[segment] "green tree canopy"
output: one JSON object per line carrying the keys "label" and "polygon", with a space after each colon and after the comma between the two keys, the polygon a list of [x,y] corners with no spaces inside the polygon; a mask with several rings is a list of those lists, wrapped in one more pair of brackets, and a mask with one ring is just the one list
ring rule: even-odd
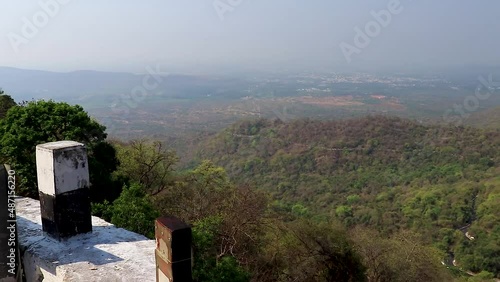
{"label": "green tree canopy", "polygon": [[5,117],[8,110],[13,107],[17,105],[16,104],[13,98],[5,93],[1,88],[0,91],[0,119],[4,118]]}
{"label": "green tree canopy", "polygon": [[160,216],[157,210],[156,210],[140,185],[135,183],[130,185],[130,187],[124,187],[120,197],[113,202],[111,223],[115,224],[115,225],[137,233],[143,234],[150,238],[154,238],[154,220]]}
{"label": "green tree canopy", "polygon": [[147,194],[152,195],[156,195],[167,189],[173,185],[174,178],[173,173],[174,166],[177,162],[178,158],[174,152],[166,149],[162,143],[158,141],[151,141],[144,139],[132,141],[124,145],[116,143],[117,155],[120,162],[117,172],[121,177],[129,178],[131,182],[137,182],[144,188]]}
{"label": "green tree canopy", "polygon": [[362,263],[362,259],[355,249],[353,244],[345,230],[338,222],[323,222],[319,223],[300,219],[292,222],[285,223],[275,222],[267,235],[267,243],[262,251],[262,259],[267,263],[260,268],[268,271],[262,271],[257,281],[366,281],[365,268]]}
{"label": "green tree canopy", "polygon": [[19,177],[18,193],[22,195],[37,198],[38,192],[36,173],[36,145],[55,141],[70,140],[80,142],[87,146],[89,161],[89,168],[92,194],[94,199],[100,199],[105,198],[106,190],[110,185],[110,175],[116,169],[118,162],[114,148],[106,140],[105,127],[94,120],[78,105],[73,106],[66,103],[42,100],[29,102],[21,106],[13,108],[8,112],[4,119],[0,120],[0,151],[12,168],[16,170]]}

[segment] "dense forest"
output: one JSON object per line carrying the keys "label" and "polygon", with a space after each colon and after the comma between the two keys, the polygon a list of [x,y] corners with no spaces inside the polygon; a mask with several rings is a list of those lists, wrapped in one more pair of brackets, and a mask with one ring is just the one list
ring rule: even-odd
{"label": "dense forest", "polygon": [[127,142],[107,139],[105,128],[87,114],[82,107],[51,101],[35,101],[16,104],[9,96],[0,93],[0,159],[18,171],[18,195],[37,197],[35,161],[35,145],[64,139],[86,143],[89,156],[93,213],[117,225],[152,238],[155,218],[161,215],[174,215],[191,224],[193,231],[194,268],[193,273],[195,281],[478,281],[500,278],[500,173],[499,160],[500,132],[466,127],[429,126],[403,119],[377,116],[341,121],[315,121],[306,119],[287,122],[276,120],[257,120],[240,122],[201,143],[188,169],[179,167],[179,157],[161,141],[143,139]]}
{"label": "dense forest", "polygon": [[500,192],[500,166],[500,131],[484,130],[468,127],[430,126],[399,118],[372,116],[359,119],[340,121],[330,121],[298,120],[286,123],[276,120],[263,120],[240,122],[207,142],[200,152],[200,157],[210,159],[227,169],[229,175],[241,182],[266,191],[272,195],[272,209],[283,211],[319,221],[334,217],[350,228],[361,226],[377,230],[388,237],[402,230],[412,230],[423,236],[424,241],[447,255],[445,260],[475,272],[486,270],[498,275],[500,270],[500,211],[498,207]]}

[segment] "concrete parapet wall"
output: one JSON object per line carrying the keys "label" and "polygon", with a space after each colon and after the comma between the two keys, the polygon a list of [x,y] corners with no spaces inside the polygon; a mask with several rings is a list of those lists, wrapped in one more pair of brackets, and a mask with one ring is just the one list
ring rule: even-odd
{"label": "concrete parapet wall", "polygon": [[27,281],[56,281],[60,282],[79,281],[156,281],[155,251],[156,245],[155,240],[150,240],[143,236],[117,227],[97,217],[92,217],[93,232],[77,235],[61,241],[56,240],[43,234],[39,201],[27,198],[16,198],[17,221],[22,260]]}

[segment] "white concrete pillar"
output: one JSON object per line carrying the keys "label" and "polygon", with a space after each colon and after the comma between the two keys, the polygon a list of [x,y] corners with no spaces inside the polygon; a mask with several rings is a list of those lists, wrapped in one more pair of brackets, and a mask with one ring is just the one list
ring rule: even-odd
{"label": "white concrete pillar", "polygon": [[92,231],[89,180],[87,153],[85,145],[72,141],[60,141],[37,145],[36,149],[36,157],[38,185],[40,200],[43,231],[52,237],[59,240],[79,234]]}

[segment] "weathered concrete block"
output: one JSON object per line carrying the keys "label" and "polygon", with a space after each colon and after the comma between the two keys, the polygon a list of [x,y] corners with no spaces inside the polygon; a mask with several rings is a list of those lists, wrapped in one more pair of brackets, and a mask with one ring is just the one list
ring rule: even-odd
{"label": "weathered concrete block", "polygon": [[89,176],[87,154],[85,146],[81,143],[70,141],[60,141],[37,145],[36,150],[37,174],[40,200],[43,230],[49,235],[58,240],[70,237],[79,234],[92,232],[91,216],[90,193],[89,187],[90,183]]}

